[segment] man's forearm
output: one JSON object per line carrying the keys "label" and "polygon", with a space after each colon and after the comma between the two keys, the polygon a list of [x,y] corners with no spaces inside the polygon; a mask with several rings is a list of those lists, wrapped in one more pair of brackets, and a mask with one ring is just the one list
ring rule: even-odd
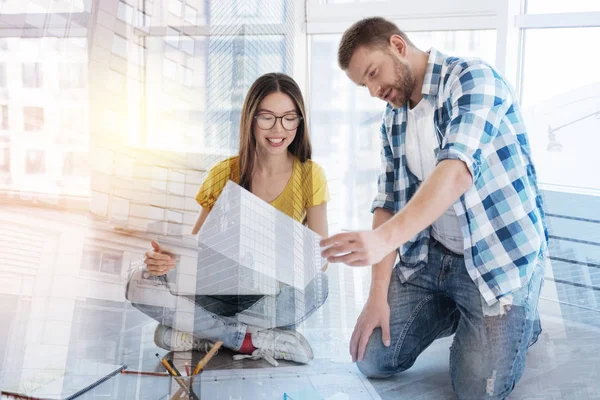
{"label": "man's forearm", "polygon": [[[376,297],[383,297],[387,300],[387,294],[389,287],[392,272],[395,262],[397,252],[395,248],[392,252],[385,257],[379,263],[372,265],[372,274],[371,287],[369,297],[373,296]],[[373,229],[375,229],[382,225],[393,217],[393,213],[387,210],[378,207],[374,212],[373,223]]]}
{"label": "man's forearm", "polygon": [[444,160],[436,167],[432,173],[423,183],[419,189],[405,207],[379,229],[385,241],[396,248],[405,243],[434,222],[472,186],[472,178],[465,164],[458,160]]}

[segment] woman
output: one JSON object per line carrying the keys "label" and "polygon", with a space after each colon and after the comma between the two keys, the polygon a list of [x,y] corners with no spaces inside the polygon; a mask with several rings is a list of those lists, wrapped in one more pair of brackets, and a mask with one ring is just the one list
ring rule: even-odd
{"label": "woman", "polygon": [[[174,351],[205,350],[216,341],[221,340],[224,346],[239,353],[235,358],[263,358],[275,365],[279,358],[307,364],[313,357],[312,349],[306,339],[293,329],[323,304],[328,294],[327,276],[320,272],[302,292],[284,284],[277,295],[260,297],[250,296],[205,296],[185,297],[186,301],[194,301],[194,323],[184,326],[186,319],[176,318],[177,297],[170,293],[166,274],[176,265],[172,257],[162,252],[159,244],[152,241],[153,250],[147,252],[145,262],[147,271],[141,267],[132,273],[127,286],[126,295],[133,305],[160,323],[155,332],[155,342],[159,347]],[[324,237],[328,237],[326,205],[329,197],[324,171],[311,160],[311,147],[304,103],[300,88],[291,77],[278,73],[269,73],[258,78],[250,88],[243,105],[240,127],[240,151],[238,155],[216,164],[211,170],[199,190],[196,199],[201,209],[192,230],[192,234],[197,234],[228,180],[232,180],[297,221],[307,224],[309,228]],[[254,327],[244,322],[248,316],[264,315],[264,321],[272,321],[268,327]],[[157,286],[152,289],[152,294],[139,283],[144,274],[155,280]]]}

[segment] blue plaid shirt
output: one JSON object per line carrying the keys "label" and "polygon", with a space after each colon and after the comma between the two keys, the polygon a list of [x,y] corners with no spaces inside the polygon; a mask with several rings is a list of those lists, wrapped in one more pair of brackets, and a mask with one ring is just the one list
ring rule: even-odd
{"label": "blue plaid shirt", "polygon": [[[517,101],[508,84],[492,67],[480,60],[449,57],[431,48],[422,89],[425,98],[432,96],[435,103],[434,123],[440,147],[437,156],[437,163],[448,158],[464,161],[472,176],[474,184],[453,206],[459,219],[464,240],[464,252],[466,268],[488,304],[492,305],[500,298],[528,283],[536,265],[546,257],[548,236],[544,214],[526,131]],[[397,109],[387,104],[381,127],[382,152],[382,171],[378,180],[378,192],[371,209],[382,208],[395,213],[402,209],[416,192],[421,182],[408,170],[405,149],[407,106]],[[398,249],[401,276],[405,282],[427,265],[430,227],[417,235]]]}

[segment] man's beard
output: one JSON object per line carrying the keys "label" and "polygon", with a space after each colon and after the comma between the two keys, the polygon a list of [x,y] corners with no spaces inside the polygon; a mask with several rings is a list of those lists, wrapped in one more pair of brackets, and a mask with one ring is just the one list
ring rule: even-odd
{"label": "man's beard", "polygon": [[411,97],[415,82],[414,76],[409,66],[409,65],[394,57],[394,72],[396,80],[392,88],[396,91],[396,95],[392,98],[388,100],[394,107],[399,108],[403,107]]}

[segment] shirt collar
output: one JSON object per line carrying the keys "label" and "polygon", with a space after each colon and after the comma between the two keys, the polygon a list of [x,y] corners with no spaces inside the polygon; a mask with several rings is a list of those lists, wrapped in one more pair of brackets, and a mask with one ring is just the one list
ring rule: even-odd
{"label": "shirt collar", "polygon": [[425,73],[423,83],[422,90],[422,94],[427,95],[431,95],[435,96],[438,94],[441,77],[441,71],[445,56],[444,54],[440,52],[436,49],[432,47],[429,51],[428,49],[429,56]]}

